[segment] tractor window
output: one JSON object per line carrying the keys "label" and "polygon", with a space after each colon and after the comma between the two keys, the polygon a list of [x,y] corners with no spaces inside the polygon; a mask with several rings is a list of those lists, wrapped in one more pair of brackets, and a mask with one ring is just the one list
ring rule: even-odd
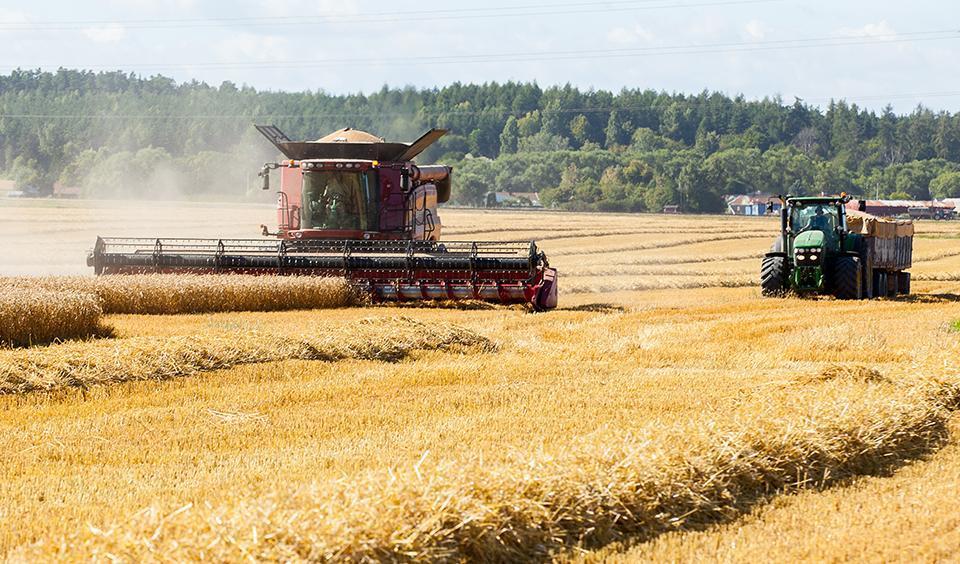
{"label": "tractor window", "polygon": [[372,230],[377,228],[369,221],[375,216],[376,194],[368,175],[358,172],[326,171],[304,171],[303,186],[302,227],[306,229],[359,230]]}
{"label": "tractor window", "polygon": [[835,206],[827,204],[811,204],[807,205],[799,205],[794,207],[791,214],[791,228],[794,234],[803,231],[818,230],[828,234],[833,232],[838,225],[838,212]]}

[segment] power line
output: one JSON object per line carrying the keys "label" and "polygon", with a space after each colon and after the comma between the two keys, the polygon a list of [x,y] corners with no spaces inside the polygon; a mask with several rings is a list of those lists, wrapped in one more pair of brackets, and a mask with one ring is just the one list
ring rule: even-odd
{"label": "power line", "polygon": [[636,11],[717,7],[783,2],[787,0],[683,0],[679,2],[667,0],[615,0],[607,1],[576,2],[555,4],[531,4],[499,7],[446,9],[379,13],[375,14],[333,14],[313,16],[279,16],[120,20],[60,20],[13,22],[0,22],[0,31],[60,31],[79,30],[93,26],[120,26],[131,29],[171,29],[221,27],[229,25],[252,27],[298,26],[385,23],[412,21],[459,20],[603,13]]}
{"label": "power line", "polygon": [[[44,114],[11,113],[0,114],[0,119],[97,119],[162,120],[173,119],[196,120],[221,120],[254,121],[289,119],[311,120],[352,118],[453,117],[487,114],[503,116],[518,116],[526,113],[509,110],[466,110],[399,112],[379,112],[372,110],[368,112],[301,114],[261,114],[257,115],[225,114],[192,115],[186,114],[165,114],[161,115],[139,114]],[[698,98],[688,98],[684,100],[667,100],[662,104],[548,109],[536,108],[541,114],[604,113],[615,111],[638,111],[662,109],[674,104],[693,106],[701,104],[702,100]],[[850,97],[817,97],[801,98],[806,102],[889,100],[926,98],[933,97],[960,97],[960,90],[935,92],[888,94],[878,94]],[[747,103],[757,104],[763,101],[752,100]]]}
{"label": "power line", "polygon": [[[731,53],[775,51],[836,47],[908,43],[960,39],[960,30],[932,30],[890,34],[848,37],[828,36],[823,37],[747,42],[736,42],[609,49],[595,49],[550,51],[444,55],[434,56],[318,59],[267,61],[259,61],[160,63],[131,63],[115,65],[77,65],[88,69],[114,69],[120,67],[156,70],[181,69],[293,69],[353,65],[430,65],[581,60],[684,55],[721,54]],[[10,69],[22,67],[7,64],[0,67]]]}

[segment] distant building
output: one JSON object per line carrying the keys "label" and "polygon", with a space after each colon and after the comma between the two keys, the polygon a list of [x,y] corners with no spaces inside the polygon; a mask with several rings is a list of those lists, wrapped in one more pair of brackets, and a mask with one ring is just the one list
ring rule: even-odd
{"label": "distant building", "polygon": [[668,204],[663,207],[662,213],[667,214],[679,214],[680,212],[679,206],[674,204]]}
{"label": "distant building", "polygon": [[486,207],[530,207],[539,208],[543,207],[538,192],[489,192],[486,198]]}
{"label": "distant building", "polygon": [[78,199],[81,195],[81,191],[80,187],[72,186],[66,186],[58,182],[54,184],[53,191],[53,196],[56,198],[71,199]]}
{"label": "distant building", "polygon": [[[956,203],[945,200],[941,201],[890,200],[866,200],[866,213],[882,217],[889,217],[908,216],[914,219],[952,219],[955,215]],[[859,205],[859,201],[854,201],[847,205],[855,210]]]}
{"label": "distant building", "polygon": [[947,204],[953,205],[954,209],[954,216],[957,217],[960,213],[960,198],[947,198],[941,201]]}
{"label": "distant building", "polygon": [[743,195],[734,195],[728,196],[726,200],[727,206],[727,213],[734,215],[759,216],[767,215],[768,204],[772,204],[772,209],[773,213],[779,213],[781,206],[780,200],[770,195],[757,192],[753,194]]}

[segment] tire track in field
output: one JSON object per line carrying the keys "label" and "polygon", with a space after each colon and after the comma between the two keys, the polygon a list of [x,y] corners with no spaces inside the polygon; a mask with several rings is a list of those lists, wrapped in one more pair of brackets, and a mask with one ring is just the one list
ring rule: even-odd
{"label": "tire track in field", "polygon": [[741,233],[736,237],[701,237],[661,243],[640,243],[628,246],[604,247],[596,247],[589,250],[575,249],[553,251],[549,253],[549,257],[562,256],[595,255],[601,254],[632,251],[654,250],[679,247],[696,244],[723,241],[729,241],[761,239],[769,239],[770,234],[766,232],[754,232],[752,233]]}

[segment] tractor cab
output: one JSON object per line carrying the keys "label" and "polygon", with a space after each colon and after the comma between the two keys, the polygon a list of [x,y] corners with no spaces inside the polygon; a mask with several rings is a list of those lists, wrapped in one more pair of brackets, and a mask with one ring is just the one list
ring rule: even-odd
{"label": "tractor cab", "polygon": [[813,230],[824,232],[834,232],[841,223],[840,219],[843,207],[832,203],[793,201],[790,206],[791,216],[790,220],[792,232],[797,233]]}
{"label": "tractor cab", "polygon": [[841,199],[831,198],[793,198],[787,201],[787,207],[789,214],[788,234],[794,250],[799,249],[821,249],[824,254],[834,252],[839,248],[841,238],[846,226],[845,204]]}

